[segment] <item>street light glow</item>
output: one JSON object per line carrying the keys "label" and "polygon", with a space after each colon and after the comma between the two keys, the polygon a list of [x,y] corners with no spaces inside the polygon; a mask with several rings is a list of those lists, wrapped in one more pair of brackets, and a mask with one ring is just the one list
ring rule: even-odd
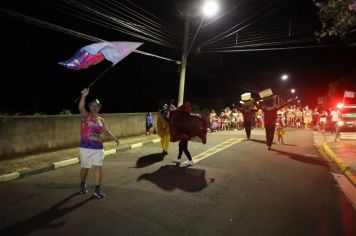
{"label": "street light glow", "polygon": [[217,2],[213,1],[209,1],[205,2],[205,3],[203,7],[203,12],[205,16],[211,16],[215,14],[216,14],[217,10],[218,10],[218,6]]}
{"label": "street light glow", "polygon": [[287,74],[283,74],[281,77],[281,79],[285,81],[286,80],[288,79],[288,75]]}
{"label": "street light glow", "polygon": [[296,90],[293,88],[291,89],[291,93],[295,93]]}

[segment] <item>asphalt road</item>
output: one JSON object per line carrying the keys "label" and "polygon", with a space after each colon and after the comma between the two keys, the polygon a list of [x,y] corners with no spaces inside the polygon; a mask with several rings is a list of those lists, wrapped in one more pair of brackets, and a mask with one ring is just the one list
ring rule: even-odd
{"label": "asphalt road", "polygon": [[274,144],[269,152],[264,143],[264,131],[253,130],[251,140],[241,140],[245,137],[242,131],[221,132],[210,134],[206,145],[189,141],[189,151],[199,159],[195,166],[187,167],[182,166],[178,167],[171,162],[177,155],[178,144],[172,144],[169,149],[169,155],[164,157],[160,154],[162,150],[158,144],[129,151],[104,159],[104,175],[102,188],[108,197],[100,200],[92,198],[94,179],[93,171],[89,174],[87,183],[90,192],[85,195],[78,194],[79,180],[79,165],[72,166],[6,183],[0,185],[0,206],[1,212],[0,235],[198,235],[356,235],[356,216],[353,209],[337,186],[326,163],[320,156],[313,144],[312,132],[300,130],[289,130],[285,137],[286,145]]}

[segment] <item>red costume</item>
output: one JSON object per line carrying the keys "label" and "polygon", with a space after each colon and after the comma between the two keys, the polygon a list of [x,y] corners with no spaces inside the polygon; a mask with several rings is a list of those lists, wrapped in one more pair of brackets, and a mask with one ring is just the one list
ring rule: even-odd
{"label": "red costume", "polygon": [[182,141],[195,141],[202,142],[204,145],[206,142],[206,138],[208,127],[208,123],[207,119],[197,114],[190,113],[192,109],[190,103],[185,103],[179,107],[175,110],[170,112],[170,120],[169,124],[171,137],[170,138],[171,142]]}

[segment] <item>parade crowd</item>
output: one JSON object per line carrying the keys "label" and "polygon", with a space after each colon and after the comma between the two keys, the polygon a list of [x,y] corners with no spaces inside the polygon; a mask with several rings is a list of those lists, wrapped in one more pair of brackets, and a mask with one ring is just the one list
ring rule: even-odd
{"label": "parade crowd", "polygon": [[[336,107],[327,109],[315,107],[313,110],[307,105],[303,107],[298,105],[293,105],[282,108],[277,111],[277,117],[276,123],[280,123],[285,128],[303,128],[307,130],[318,130],[323,131],[328,130],[335,133],[335,127],[336,123],[339,119],[339,112]],[[225,107],[220,113],[213,110],[209,113],[209,131],[212,132],[227,130],[239,130],[244,129],[244,120],[243,113],[237,109],[234,104],[230,107]],[[255,105],[252,120],[252,128],[259,129],[264,129],[264,113],[262,109],[258,109]]]}

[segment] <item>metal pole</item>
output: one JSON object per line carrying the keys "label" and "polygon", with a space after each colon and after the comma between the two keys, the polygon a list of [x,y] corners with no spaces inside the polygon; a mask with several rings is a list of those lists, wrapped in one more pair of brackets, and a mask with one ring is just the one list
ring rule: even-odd
{"label": "metal pole", "polygon": [[187,59],[187,51],[189,36],[189,15],[186,16],[185,25],[185,29],[183,45],[182,57],[181,61],[180,80],[179,87],[178,102],[178,106],[182,105],[184,100],[184,96],[185,80],[186,71]]}

